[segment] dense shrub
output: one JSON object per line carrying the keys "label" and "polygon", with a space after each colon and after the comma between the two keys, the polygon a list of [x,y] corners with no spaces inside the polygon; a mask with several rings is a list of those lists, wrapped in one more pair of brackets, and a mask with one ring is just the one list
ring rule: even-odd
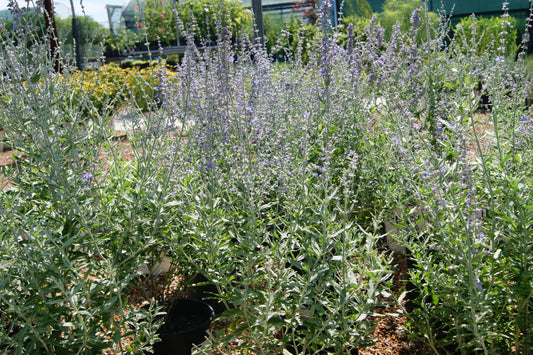
{"label": "dense shrub", "polygon": [[[97,115],[109,113],[125,104],[133,105],[144,112],[152,110],[160,105],[155,104],[157,93],[157,88],[160,83],[160,79],[163,75],[170,83],[175,80],[176,74],[166,67],[158,68],[156,61],[140,61],[138,66],[136,62],[122,69],[116,64],[110,63],[98,68],[89,69],[82,72],[78,71],[54,78],[57,82],[68,87],[68,95],[60,102],[66,107],[70,107],[73,102],[81,106],[80,112],[84,114],[84,118],[93,118]],[[44,80],[39,80],[35,89],[39,92],[40,86],[45,85]],[[31,86],[27,89],[32,90]]]}
{"label": "dense shrub", "polygon": [[298,16],[292,16],[285,20],[281,18],[267,15],[265,18],[265,37],[266,47],[276,60],[286,60],[298,58],[306,63],[309,58],[308,52],[315,43],[319,33],[314,25],[304,23]]}
{"label": "dense shrub", "polygon": [[104,53],[107,58],[115,57],[124,54],[125,52],[133,50],[136,44],[140,39],[140,35],[132,31],[121,26],[117,28],[113,29],[113,36],[108,36],[104,42],[104,47],[105,51]]}
{"label": "dense shrub", "polygon": [[373,12],[371,7],[367,0],[348,0],[343,2],[342,13],[343,17],[356,17],[369,18],[372,16]]}
{"label": "dense shrub", "polygon": [[[411,339],[426,342],[434,353],[531,353],[531,310],[533,306],[533,180],[533,120],[522,104],[529,82],[523,57],[511,60],[488,53],[475,54],[464,49],[470,44],[455,40],[443,47],[449,28],[441,27],[426,41],[420,41],[421,11],[415,7],[406,32],[396,23],[388,42],[376,16],[370,19],[363,33],[349,31],[340,46],[337,32],[327,26],[327,1],[318,26],[311,29],[309,45],[286,36],[286,63],[276,63],[261,45],[245,40],[237,46],[229,36],[219,36],[216,48],[190,46],[175,71],[168,71],[160,59],[141,70],[108,65],[78,73],[61,57],[62,73],[56,72],[46,36],[28,48],[25,41],[4,41],[4,60],[0,61],[0,124],[17,153],[14,166],[2,169],[0,197],[0,351],[10,353],[149,352],[162,323],[155,320],[164,296],[156,292],[154,275],[142,276],[140,269],[163,251],[171,258],[179,276],[170,272],[165,286],[175,279],[194,282],[196,273],[211,287],[210,297],[223,304],[216,328],[201,347],[205,353],[238,351],[256,354],[348,354],[372,343],[377,317],[405,314]],[[123,101],[146,113],[132,118],[128,138],[135,156],[127,159],[108,126],[117,106]],[[387,242],[406,248],[404,258],[409,258],[409,286],[391,289],[394,264]],[[489,90],[491,109],[481,115],[476,111],[481,94],[476,88],[479,78]],[[144,295],[142,301],[133,302],[132,287]]]}
{"label": "dense shrub", "polygon": [[385,38],[389,40],[392,34],[394,25],[398,22],[400,23],[400,30],[403,32],[409,32],[413,27],[413,20],[412,16],[415,9],[420,8],[421,10],[418,16],[418,22],[415,27],[421,27],[417,31],[417,41],[422,42],[427,40],[427,33],[430,32],[431,36],[435,37],[438,24],[438,15],[432,12],[430,12],[426,15],[424,8],[424,2],[421,0],[386,0],[383,6],[383,11],[378,14],[379,20],[385,31]]}
{"label": "dense shrub", "polygon": [[176,40],[176,24],[174,11],[175,7],[170,1],[152,0],[145,0],[141,1],[137,1],[138,5],[135,9],[137,16],[137,28],[144,38],[144,39],[153,44],[162,43],[169,45],[171,42]]}
{"label": "dense shrub", "polygon": [[212,0],[187,0],[178,2],[178,17],[183,24],[185,29],[194,35],[194,39],[197,44],[204,43],[211,45],[215,44],[217,39],[217,35],[221,33],[221,29],[224,28],[231,32],[233,42],[239,37],[248,37],[253,35],[252,28],[253,19],[250,11],[243,8],[242,4],[237,0],[224,1]]}
{"label": "dense shrub", "polygon": [[[240,36],[250,37],[252,33],[252,19],[251,12],[245,9],[239,1],[197,0],[189,0],[176,2],[165,0],[139,0],[135,9],[137,39],[144,41],[136,43],[139,49],[146,49],[145,43],[149,43],[150,48],[155,49],[162,45],[176,44],[176,34],[180,36],[180,44],[186,44],[187,38],[184,29],[192,35],[195,44],[206,43],[211,45],[215,43],[221,28],[226,28],[232,35],[233,41]],[[115,41],[113,47],[120,49],[127,47],[122,41],[128,41],[132,34],[128,33],[129,37],[122,35],[121,41]],[[176,12],[178,17],[176,20]]]}
{"label": "dense shrub", "polygon": [[517,33],[516,20],[511,17],[476,17],[474,15],[463,19],[457,24],[454,30],[455,34],[455,40],[459,45],[470,53],[475,55],[492,54],[503,56],[514,56],[518,48],[517,44]]}

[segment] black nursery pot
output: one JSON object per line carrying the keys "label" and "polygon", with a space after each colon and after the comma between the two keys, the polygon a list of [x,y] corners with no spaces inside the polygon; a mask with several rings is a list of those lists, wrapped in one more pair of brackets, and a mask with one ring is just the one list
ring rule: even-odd
{"label": "black nursery pot", "polygon": [[166,312],[165,321],[163,325],[159,330],[158,334],[161,341],[154,345],[154,354],[159,355],[169,354],[176,355],[189,355],[193,345],[197,345],[203,342],[206,338],[209,327],[211,322],[214,318],[214,312],[211,306],[201,300],[191,299],[176,299],[168,302]]}

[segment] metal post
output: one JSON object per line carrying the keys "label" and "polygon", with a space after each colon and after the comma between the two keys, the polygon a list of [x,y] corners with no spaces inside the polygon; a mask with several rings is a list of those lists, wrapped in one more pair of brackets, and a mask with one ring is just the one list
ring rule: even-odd
{"label": "metal post", "polygon": [[339,15],[338,10],[339,9],[337,0],[333,0],[335,1],[332,1],[332,10],[333,14],[332,19],[332,26],[335,27],[338,25],[338,19]]}
{"label": "metal post", "polygon": [[[115,28],[113,20],[114,15],[116,11],[118,11],[122,12],[123,6],[115,5],[106,5],[105,8],[106,8],[109,26],[110,32],[114,39],[115,37]],[[119,26],[120,28],[120,23]]]}
{"label": "metal post", "polygon": [[78,70],[82,70],[83,69],[81,56],[81,46],[77,24],[74,6],[73,4],[73,0],[70,0],[71,7],[72,11],[72,24],[73,38],[75,46],[76,62]]}
{"label": "metal post", "polygon": [[177,0],[174,2],[175,16],[175,22],[176,40],[176,44],[179,48],[180,44],[179,34],[178,17],[178,6],[179,0]]}
{"label": "metal post", "polygon": [[108,20],[110,32],[112,37],[115,38],[115,35],[113,27],[112,17],[112,13],[114,13],[114,7],[113,9],[108,5],[106,5],[106,9]]}
{"label": "metal post", "polygon": [[254,17],[255,28],[257,32],[257,36],[261,44],[264,45],[264,30],[263,23],[262,4],[262,0],[251,0],[252,5],[252,9]]}

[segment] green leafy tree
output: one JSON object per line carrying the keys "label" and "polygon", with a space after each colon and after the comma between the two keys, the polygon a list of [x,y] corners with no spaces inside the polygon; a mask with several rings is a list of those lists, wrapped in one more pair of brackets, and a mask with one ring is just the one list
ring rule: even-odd
{"label": "green leafy tree", "polygon": [[364,18],[369,18],[372,16],[373,12],[371,7],[367,0],[344,0],[342,7],[342,11],[343,17],[347,17],[354,16]]}
{"label": "green leafy tree", "polygon": [[138,15],[138,20],[137,27],[145,36],[149,43],[156,43],[159,41],[166,43],[167,45],[176,40],[174,8],[173,4],[165,0],[144,0],[146,1],[139,2],[135,9]]}
{"label": "green leafy tree", "polygon": [[[80,41],[82,45],[91,44],[96,44],[104,42],[110,34],[109,30],[89,16],[76,16],[76,20],[78,25],[80,36]],[[73,45],[72,16],[65,18],[55,18],[58,37],[63,44]]]}
{"label": "green leafy tree", "polygon": [[[20,44],[20,41],[24,41],[28,47],[33,44],[41,42],[46,36],[46,22],[43,13],[32,8],[17,8],[14,12],[11,20],[0,19],[0,41],[3,42],[8,38],[14,41],[15,44]],[[28,29],[33,29],[33,31],[29,33]]]}
{"label": "green leafy tree", "polygon": [[406,32],[410,30],[412,25],[411,21],[411,17],[415,9],[421,8],[422,10],[419,16],[420,20],[420,28],[418,32],[417,40],[422,41],[426,39],[428,30],[427,26],[429,26],[430,34],[434,31],[438,25],[438,15],[430,11],[426,16],[424,2],[421,0],[386,0],[383,6],[383,11],[378,14],[379,19],[386,32],[386,38],[389,39],[391,35],[393,26],[399,21],[401,31]]}
{"label": "green leafy tree", "polygon": [[186,0],[178,2],[178,16],[185,26],[186,29],[195,31],[195,41],[206,40],[212,43],[217,39],[217,26],[227,28],[231,31],[233,41],[239,36],[245,35],[252,36],[253,20],[252,13],[244,8],[239,0],[229,0],[225,1],[213,0]]}

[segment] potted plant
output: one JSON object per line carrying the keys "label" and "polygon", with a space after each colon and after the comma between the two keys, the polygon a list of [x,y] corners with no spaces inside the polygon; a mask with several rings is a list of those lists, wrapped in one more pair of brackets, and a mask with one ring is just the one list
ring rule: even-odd
{"label": "potted plant", "polygon": [[[162,321],[162,325],[156,332],[160,340],[152,345],[155,354],[190,354],[192,347],[204,341],[211,323],[214,318],[214,312],[210,305],[198,299],[184,298],[182,294],[169,291],[177,271],[182,272],[185,266],[183,260],[178,256],[180,247],[172,240],[181,234],[176,217],[176,200],[160,192],[156,179],[145,171],[146,166],[138,161],[134,164],[117,165],[117,169],[123,169],[124,173],[123,178],[115,185],[111,183],[112,190],[121,192],[115,196],[116,200],[110,204],[117,207],[111,215],[115,220],[122,219],[121,232],[129,242],[125,243],[134,257],[132,263],[137,271],[135,286],[144,293],[144,299],[150,301],[150,305],[142,307],[154,316],[156,320]],[[144,320],[148,320],[149,315],[143,315]],[[154,312],[153,309],[161,310],[161,313]],[[152,191],[145,186],[153,187]],[[151,182],[146,183],[143,178]]]}
{"label": "potted plant", "polygon": [[162,327],[158,330],[158,335],[161,341],[154,344],[153,350],[155,355],[172,354],[181,354],[186,355],[191,354],[192,346],[202,343],[205,339],[212,320],[214,319],[214,312],[210,305],[200,300],[183,298],[181,299],[173,299],[163,303],[166,310]]}

